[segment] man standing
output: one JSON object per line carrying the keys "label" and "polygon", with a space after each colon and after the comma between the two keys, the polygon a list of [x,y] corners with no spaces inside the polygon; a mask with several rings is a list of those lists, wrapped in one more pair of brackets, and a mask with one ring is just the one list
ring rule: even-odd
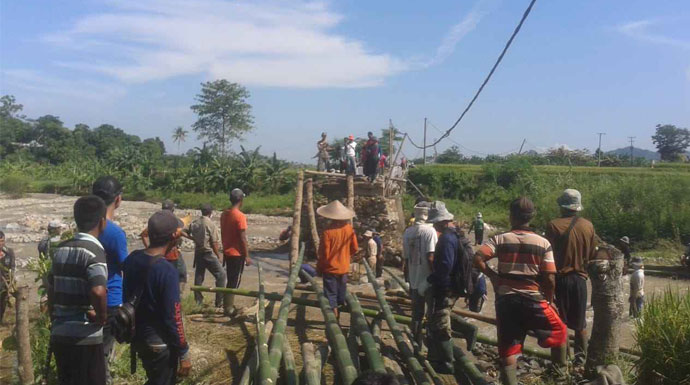
{"label": "man standing", "polygon": [[375,267],[377,263],[377,259],[378,249],[376,241],[373,238],[373,231],[368,230],[362,235],[366,243],[365,252],[365,257],[370,267]]}
{"label": "man standing", "polygon": [[587,282],[588,275],[586,269],[588,262],[594,255],[597,246],[595,230],[591,222],[577,215],[582,209],[580,192],[573,189],[566,189],[557,200],[561,211],[561,217],[553,220],[546,225],[546,237],[553,247],[556,266],[558,273],[556,277],[556,303],[561,317],[567,326],[575,332],[575,362],[584,364],[586,357],[588,342],[586,328],[586,310],[588,297]]}
{"label": "man standing", "polygon": [[47,228],[48,234],[47,236],[40,240],[38,246],[39,258],[44,258],[48,259],[51,258],[51,250],[59,244],[61,240],[60,238],[62,226],[62,223],[56,220],[51,220],[48,224]]}
{"label": "man standing", "polygon": [[377,279],[382,276],[384,261],[383,252],[383,245],[382,240],[378,232],[374,231],[373,234],[373,239],[377,245],[376,264],[375,271]]}
{"label": "man standing", "polygon": [[[556,268],[550,243],[530,229],[529,224],[535,213],[534,205],[527,197],[515,199],[510,205],[510,221],[512,229],[508,232],[492,236],[475,254],[475,265],[491,280],[496,296],[496,310],[499,357],[501,362],[501,382],[506,385],[517,385],[517,356],[521,353],[527,331],[531,330],[535,333],[540,346],[551,348],[552,361],[557,369],[566,365],[567,330],[552,305],[554,292]],[[498,258],[498,272],[492,270],[486,262],[494,258]]]}
{"label": "man standing", "polygon": [[331,149],[327,141],[327,135],[324,131],[321,135],[321,139],[317,143],[317,171],[328,171],[329,167],[329,160],[330,156],[328,151]]}
{"label": "man standing", "polygon": [[[183,293],[187,280],[187,271],[186,264],[180,250],[182,239],[178,238],[174,246],[168,250],[165,255],[165,259],[169,261],[177,269],[180,285],[180,292]],[[175,207],[175,203],[167,198],[162,203],[161,209],[164,211],[168,211],[174,214]],[[145,248],[149,248],[149,243],[148,228],[145,228],[140,235],[142,242]]]}
{"label": "man standing", "polygon": [[4,232],[0,231],[0,325],[4,324],[4,315],[8,301],[8,290],[10,277],[14,275],[16,264],[14,251],[5,245],[5,236]]}
{"label": "man standing", "polygon": [[317,271],[323,278],[323,286],[324,292],[335,315],[339,317],[339,307],[345,304],[346,288],[351,259],[358,251],[358,242],[350,221],[355,215],[354,211],[345,207],[340,201],[336,200],[317,209],[317,214],[330,220],[330,223],[322,233],[318,251]]}
{"label": "man standing", "polygon": [[431,294],[426,292],[429,286],[427,279],[431,272],[431,267],[438,236],[436,231],[431,224],[426,224],[429,212],[429,202],[420,201],[414,208],[414,224],[407,228],[403,235],[403,252],[404,270],[407,270],[407,275],[410,285],[410,294],[412,302],[412,332],[422,354],[425,350],[423,331],[423,319],[426,313],[431,311]]}
{"label": "man standing", "polygon": [[432,223],[434,228],[440,235],[436,244],[432,262],[432,273],[427,277],[427,281],[431,286],[431,316],[429,322],[428,351],[428,359],[432,366],[441,374],[454,374],[453,344],[450,314],[452,309],[459,296],[453,288],[453,280],[451,273],[456,268],[459,242],[453,223],[454,216],[446,208],[444,202],[436,201],[430,211],[428,221]]}
{"label": "man standing", "polygon": [[103,330],[103,342],[106,370],[106,384],[113,383],[109,367],[109,360],[114,348],[115,339],[111,332],[111,326],[117,310],[123,303],[122,282],[122,267],[128,255],[126,234],[113,220],[116,212],[121,203],[123,188],[117,179],[111,176],[105,176],[96,180],[92,187],[92,193],[102,199],[106,206],[106,226],[98,239],[104,249],[108,271],[107,292],[108,321]]}
{"label": "man standing", "polygon": [[364,173],[369,179],[372,184],[376,177],[379,158],[379,148],[378,141],[372,132],[368,132],[368,139],[364,146],[362,153],[362,161],[364,168]]}
{"label": "man standing", "polygon": [[478,212],[475,219],[472,223],[468,232],[468,234],[474,230],[475,234],[475,245],[481,245],[483,241],[484,225],[482,213]]}
{"label": "man standing", "polygon": [[630,241],[628,236],[624,236],[619,239],[618,245],[620,249],[624,256],[624,262],[623,275],[628,275],[628,269],[630,264],[631,256],[631,252]]}
{"label": "man standing", "polygon": [[350,135],[347,139],[345,145],[345,150],[347,169],[347,174],[356,175],[356,143],[354,140],[354,136]]}
{"label": "man standing", "polygon": [[172,264],[164,261],[166,252],[175,247],[182,234],[183,223],[170,210],[163,210],[153,214],[149,220],[147,225],[149,243],[146,249],[133,251],[124,263],[124,295],[129,302],[136,296],[139,300],[135,313],[135,325],[136,331],[132,345],[136,353],[140,357],[148,379],[146,385],[175,385],[177,376],[182,377],[188,375],[191,368],[191,361],[189,355],[189,347],[185,337],[181,308],[178,272]]}
{"label": "man standing", "polygon": [[[218,228],[211,219],[213,211],[213,207],[209,204],[204,204],[201,208],[201,216],[190,224],[187,230],[195,244],[195,249],[194,262],[196,267],[194,285],[199,286],[203,284],[206,270],[209,270],[216,280],[216,287],[225,287],[226,283],[226,274],[221,264],[222,256],[220,252],[220,236]],[[219,309],[222,305],[223,297],[223,293],[216,293],[215,307]],[[203,297],[202,293],[197,291],[194,294],[197,304],[201,305],[203,301]]]}
{"label": "man standing", "polygon": [[52,316],[50,347],[55,355],[59,384],[67,384],[101,385],[106,383],[106,372],[103,342],[103,327],[107,321],[107,291],[106,287],[108,274],[104,249],[98,239],[106,227],[106,205],[100,197],[90,195],[78,199],[74,205],[74,218],[79,232],[73,238],[60,244],[53,253],[48,289],[49,309]]}
{"label": "man standing", "polygon": [[[239,188],[235,188],[230,193],[230,199],[231,207],[223,211],[220,219],[222,246],[227,275],[227,282],[226,286],[229,288],[239,288],[243,271],[245,265],[251,265],[251,260],[249,254],[248,240],[246,231],[248,227],[246,217],[241,211],[242,206],[245,195]],[[234,294],[226,294],[224,297],[224,315],[231,317],[236,315],[238,310],[234,305]]]}

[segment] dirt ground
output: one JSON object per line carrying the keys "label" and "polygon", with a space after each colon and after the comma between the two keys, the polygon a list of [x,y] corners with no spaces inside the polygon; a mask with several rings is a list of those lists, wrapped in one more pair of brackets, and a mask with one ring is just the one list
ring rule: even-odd
{"label": "dirt ground", "polygon": [[[214,314],[211,306],[213,294],[204,293],[206,308],[199,314],[185,315],[185,326],[187,337],[190,344],[194,370],[191,379],[186,383],[209,384],[234,384],[239,378],[245,361],[247,347],[253,345],[256,328],[252,318],[230,320],[226,317]],[[26,260],[37,255],[36,246],[39,239],[44,235],[46,222],[55,219],[69,223],[71,208],[75,198],[44,194],[34,194],[20,199],[11,199],[0,196],[0,228],[7,234],[8,246],[15,249],[19,266],[18,281],[35,286],[32,274],[23,268]],[[249,236],[252,247],[252,258],[261,263],[264,271],[263,281],[266,291],[283,293],[287,279],[288,259],[285,253],[264,251],[278,245],[277,237],[281,230],[291,223],[291,218],[248,215]],[[321,309],[292,306],[286,335],[293,350],[297,367],[302,368],[301,343],[312,342],[317,347],[327,345]],[[142,246],[137,235],[145,227],[148,216],[160,207],[156,204],[141,202],[124,202],[115,217],[128,235],[130,251]],[[648,297],[669,287],[690,290],[690,281],[679,281],[654,277],[646,277],[645,292]],[[16,366],[15,353],[0,349],[0,384],[9,383],[13,377]],[[246,267],[240,287],[251,290],[258,290],[257,270],[255,265]],[[634,326],[626,315],[621,344],[626,347],[634,347]],[[182,296],[191,296],[188,287],[193,283],[192,252],[188,243],[182,253],[188,267],[188,286]],[[324,368],[324,383],[333,383],[335,372],[332,357]],[[493,289],[489,286],[488,302],[484,305],[483,315],[494,316]],[[475,320],[469,320],[479,326],[481,334],[495,337],[495,327]],[[353,293],[362,292],[372,294],[371,285],[351,282],[349,288]],[[382,337],[385,345],[393,346],[393,340],[384,322]],[[235,304],[250,307],[256,302],[253,298],[237,297]],[[11,326],[0,325],[0,339],[11,333]],[[349,324],[349,316],[345,313],[340,320],[345,333]],[[297,291],[296,296],[315,298],[313,292]],[[213,284],[213,277],[207,272],[204,285],[209,286]],[[393,310],[402,315],[408,310],[393,304]],[[591,306],[586,314],[590,328],[593,316]],[[361,299],[363,305],[376,305],[374,301]],[[535,347],[536,341],[528,337],[527,345]],[[274,305],[273,317],[277,317],[279,302]],[[455,308],[463,309],[465,304],[458,300]],[[13,314],[8,314],[7,320],[10,325],[14,319]],[[38,299],[36,295],[31,301],[38,307]],[[183,216],[188,213],[180,211],[176,214]],[[199,212],[188,211],[195,217]],[[464,346],[464,342],[458,341],[458,346]]]}

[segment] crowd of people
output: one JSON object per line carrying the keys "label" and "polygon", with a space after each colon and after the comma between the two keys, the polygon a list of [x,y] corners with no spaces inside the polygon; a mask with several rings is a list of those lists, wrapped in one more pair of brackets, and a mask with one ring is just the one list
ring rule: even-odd
{"label": "crowd of people", "polygon": [[[44,281],[51,320],[51,351],[56,361],[60,384],[112,384],[109,363],[116,343],[131,343],[133,358],[140,357],[150,384],[173,384],[191,371],[189,345],[185,336],[180,299],[187,272],[180,250],[182,236],[194,241],[194,285],[202,285],[207,269],[213,276],[217,287],[239,288],[244,267],[251,264],[247,234],[247,219],[241,210],[245,195],[239,188],[229,193],[230,207],[223,211],[217,224],[213,219],[213,206],[204,203],[199,218],[177,218],[174,203],[166,200],[149,219],[146,229],[140,234],[143,248],[129,252],[125,232],[113,220],[122,200],[123,187],[115,177],[106,176],[94,181],[91,194],[77,199],[74,205],[75,234],[66,238],[60,234],[64,224],[49,222],[47,235],[39,244],[39,255],[52,261],[51,270]],[[444,202],[421,198],[415,202],[412,224],[402,233],[404,275],[409,284],[412,307],[411,329],[416,353],[424,355],[439,373],[448,374],[454,371],[451,313],[458,299],[463,297],[472,311],[480,312],[487,293],[487,278],[494,290],[502,383],[517,384],[517,356],[521,353],[527,333],[533,333],[541,347],[552,348],[553,371],[560,373],[568,362],[567,329],[575,331],[574,363],[584,363],[588,343],[586,324],[588,262],[593,259],[600,241],[591,222],[579,215],[582,208],[580,192],[567,188],[557,200],[562,214],[548,223],[544,237],[529,227],[537,207],[526,196],[513,200],[508,209],[510,230],[484,238],[485,225],[480,212],[472,221],[467,234],[474,231],[476,250]],[[381,278],[383,263],[383,243],[379,234],[370,228],[357,235],[352,225],[354,211],[335,199],[315,211],[328,222],[321,234],[315,269],[306,262],[302,267],[308,274],[321,276],[324,292],[337,318],[344,306],[349,274],[360,260],[366,260]],[[623,236],[618,243],[625,256],[626,270],[631,270],[630,316],[638,317],[644,304],[644,269],[641,258],[631,256],[629,239]],[[0,306],[0,323],[7,303],[7,283],[16,265],[13,251],[5,245],[5,235],[0,231],[0,264],[2,271]],[[217,311],[234,318],[245,310],[235,306],[233,294],[216,293],[214,303]],[[469,346],[473,346],[477,330],[463,330]],[[196,303],[203,303],[202,293],[194,292]],[[496,270],[488,265],[492,259],[498,260]]]}
{"label": "crowd of people", "polygon": [[[368,132],[366,141],[364,141],[360,150],[356,139],[353,135],[343,138],[342,145],[331,146],[328,142],[327,135],[325,132],[321,134],[321,138],[317,143],[317,154],[313,157],[317,159],[317,171],[335,171],[355,175],[357,172],[357,166],[362,166],[362,173],[371,183],[375,180],[378,174],[382,172],[384,168],[389,166],[388,155],[381,147],[377,138],[372,132]],[[404,160],[401,165],[407,164]]]}

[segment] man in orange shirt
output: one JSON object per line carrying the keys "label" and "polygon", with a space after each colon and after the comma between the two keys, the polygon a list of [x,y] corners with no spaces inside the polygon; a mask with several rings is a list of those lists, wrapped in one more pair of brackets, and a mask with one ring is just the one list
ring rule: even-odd
{"label": "man in orange shirt", "polygon": [[[246,215],[240,212],[245,195],[240,189],[236,188],[231,191],[230,196],[231,207],[223,211],[220,220],[221,236],[224,260],[227,276],[227,288],[239,288],[244,266],[252,264],[248,254],[247,225]],[[238,310],[234,305],[234,295],[227,293],[224,297],[224,314],[231,317],[237,314]]]}
{"label": "man in orange shirt", "polygon": [[336,317],[340,317],[338,307],[345,304],[346,287],[351,258],[358,250],[358,245],[356,235],[349,221],[355,216],[354,211],[346,207],[340,201],[336,200],[316,210],[319,215],[332,221],[322,233],[318,253],[317,271],[323,278],[323,288]]}

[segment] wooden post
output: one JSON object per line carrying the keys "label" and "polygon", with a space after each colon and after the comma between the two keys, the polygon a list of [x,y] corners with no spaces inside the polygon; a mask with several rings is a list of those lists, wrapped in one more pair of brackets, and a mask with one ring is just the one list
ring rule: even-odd
{"label": "wooden post", "polygon": [[405,134],[397,151],[394,158],[389,171],[389,174],[384,183],[384,195],[388,194],[387,193],[388,185],[392,176],[394,168],[394,167],[397,163],[398,157],[401,152],[402,149],[406,138],[407,138],[407,134]]}
{"label": "wooden post", "polygon": [[29,305],[28,301],[29,295],[29,286],[18,286],[15,296],[16,298],[16,334],[18,347],[17,351],[19,368],[19,378],[21,384],[34,384],[34,378],[29,329]]}
{"label": "wooden post", "polygon": [[315,252],[319,253],[318,252],[319,246],[320,241],[316,223],[316,219],[313,200],[313,181],[311,177],[306,180],[306,202],[312,239]]}
{"label": "wooden post", "polygon": [[353,175],[348,175],[347,178],[347,207],[353,210],[354,210],[354,179]]}
{"label": "wooden post", "polygon": [[298,174],[297,183],[295,193],[295,201],[293,214],[292,233],[290,241],[290,265],[292,269],[299,256],[299,245],[301,226],[301,213],[303,198],[303,188],[304,176],[303,171],[300,170]]}
{"label": "wooden post", "polygon": [[588,349],[585,373],[593,373],[598,365],[604,365],[617,356],[619,352],[621,326],[624,309],[622,272],[623,268],[623,254],[614,247],[606,245],[599,247],[595,259],[591,261],[587,267],[592,286],[592,296],[591,301],[594,313],[592,332]]}

